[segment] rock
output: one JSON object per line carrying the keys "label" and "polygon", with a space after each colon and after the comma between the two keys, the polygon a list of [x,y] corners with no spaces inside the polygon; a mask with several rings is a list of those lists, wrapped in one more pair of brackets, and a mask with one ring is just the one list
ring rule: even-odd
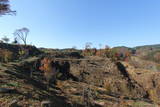
{"label": "rock", "polygon": [[94,101],[95,104],[99,105],[104,107],[106,105],[104,101]]}
{"label": "rock", "polygon": [[18,101],[16,100],[14,100],[8,104],[8,107],[18,107],[18,103],[17,105]]}
{"label": "rock", "polygon": [[41,107],[53,107],[53,102],[49,101],[42,101],[41,103]]}
{"label": "rock", "polygon": [[15,90],[12,89],[4,88],[0,88],[0,93],[8,93]]}

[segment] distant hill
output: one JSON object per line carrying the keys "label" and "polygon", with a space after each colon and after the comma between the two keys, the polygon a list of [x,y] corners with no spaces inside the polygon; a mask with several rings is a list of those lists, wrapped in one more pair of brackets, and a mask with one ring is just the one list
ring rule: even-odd
{"label": "distant hill", "polygon": [[156,62],[160,63],[159,58],[160,48],[160,44],[156,44],[154,45],[150,45],[138,46],[134,48],[136,51],[136,55],[141,58],[144,59]]}
{"label": "distant hill", "polygon": [[131,52],[133,53],[131,54],[133,54],[142,59],[143,59],[156,62],[159,63],[160,63],[160,44],[154,44],[156,45],[151,45],[137,46],[132,48],[124,46],[121,46],[112,48],[112,49],[123,53],[124,52],[127,50]]}
{"label": "distant hill", "polygon": [[134,48],[137,49],[147,48],[150,49],[148,48],[152,49],[150,48],[156,49],[160,49],[160,44],[156,44],[154,45],[150,45],[138,46]]}

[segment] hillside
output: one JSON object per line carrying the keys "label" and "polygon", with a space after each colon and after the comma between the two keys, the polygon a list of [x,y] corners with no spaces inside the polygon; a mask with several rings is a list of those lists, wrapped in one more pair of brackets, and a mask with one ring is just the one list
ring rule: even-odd
{"label": "hillside", "polygon": [[142,49],[147,48],[150,49],[148,48],[158,49],[159,51],[160,47],[160,44],[156,44],[154,45],[150,45],[138,46],[134,48],[139,49],[144,48]]}
{"label": "hillside", "polygon": [[[160,73],[147,66],[149,65],[158,66],[158,64],[154,62],[144,60],[136,56],[132,56],[129,61],[113,60],[107,57],[93,56],[82,56],[81,51],[71,50],[48,50],[44,49],[40,51],[36,47],[32,50],[37,50],[38,54],[32,55],[28,54],[28,56],[14,60],[9,61],[0,63],[0,94],[0,107],[38,107],[45,103],[48,105],[52,103],[52,107],[151,107],[158,106],[160,104],[159,100],[160,96],[159,92],[160,88],[160,78],[159,80]],[[60,64],[55,66],[58,70],[58,74],[56,76],[56,83],[54,82],[50,84],[48,90],[45,75],[44,77],[44,72],[39,69],[40,68],[42,59],[47,57],[49,60],[58,62]],[[69,64],[69,66],[65,66],[65,62]],[[11,49],[13,47],[6,48],[5,49]],[[13,49],[11,52],[16,50]],[[2,50],[5,48],[1,48]]]}
{"label": "hillside", "polygon": [[123,46],[115,47],[112,49],[124,52],[126,51],[130,51],[132,54],[133,55],[145,60],[154,61],[152,62],[160,63],[160,44],[154,44],[156,45],[151,45],[137,46],[132,48]]}

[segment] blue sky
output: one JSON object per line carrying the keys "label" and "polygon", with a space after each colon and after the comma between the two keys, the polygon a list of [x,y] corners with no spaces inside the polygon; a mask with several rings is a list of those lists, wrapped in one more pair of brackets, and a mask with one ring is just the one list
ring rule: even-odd
{"label": "blue sky", "polygon": [[112,46],[122,46],[122,45],[131,47],[141,45],[156,44],[160,44],[160,0],[11,0],[12,9],[17,11],[17,16],[6,16],[0,17],[0,37],[6,35],[10,38],[14,38],[12,34],[14,30],[19,28],[26,27],[30,29],[30,33],[28,37],[28,44],[32,43],[38,47],[57,48],[66,48],[70,47],[75,46],[79,48],[83,48],[86,42],[92,42],[94,47],[98,47],[99,44]]}

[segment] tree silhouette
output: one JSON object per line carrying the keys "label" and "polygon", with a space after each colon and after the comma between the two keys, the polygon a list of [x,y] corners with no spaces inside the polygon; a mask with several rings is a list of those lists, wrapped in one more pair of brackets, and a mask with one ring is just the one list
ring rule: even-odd
{"label": "tree silhouette", "polygon": [[3,15],[10,14],[14,14],[16,12],[14,11],[13,11],[10,9],[9,0],[0,0],[0,16]]}
{"label": "tree silhouette", "polygon": [[16,38],[18,38],[23,41],[23,42],[26,47],[27,43],[27,38],[29,31],[29,29],[25,27],[24,28],[18,29],[13,33]]}
{"label": "tree silhouette", "polygon": [[17,39],[17,37],[15,37],[13,42],[11,43],[16,44],[18,44],[19,43]]}
{"label": "tree silhouette", "polygon": [[2,42],[3,40],[6,44],[7,43],[11,40],[6,36],[5,35],[2,39]]}

